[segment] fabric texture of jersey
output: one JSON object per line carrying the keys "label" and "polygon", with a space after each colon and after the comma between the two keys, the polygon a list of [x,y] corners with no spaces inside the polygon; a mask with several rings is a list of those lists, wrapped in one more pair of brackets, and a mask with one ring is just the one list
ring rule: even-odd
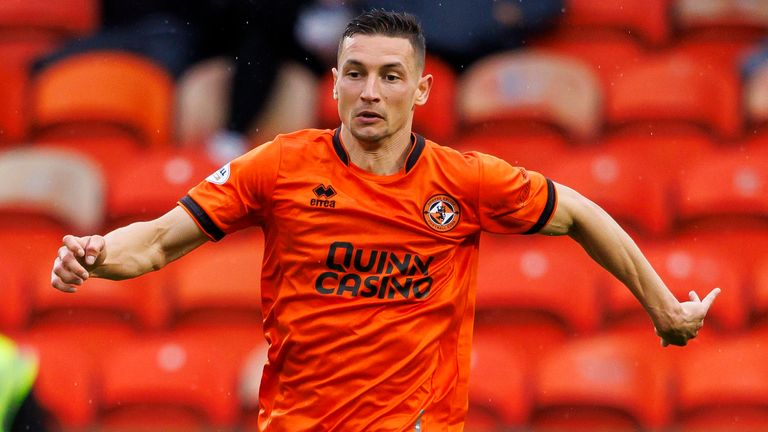
{"label": "fabric texture of jersey", "polygon": [[475,297],[476,264],[480,231],[533,234],[546,224],[556,208],[554,184],[537,173],[514,167],[497,158],[479,153],[460,153],[413,134],[411,150],[402,171],[388,176],[373,175],[351,164],[337,130],[305,130],[280,136],[229,163],[195,187],[179,202],[213,241],[247,226],[260,226],[266,235],[261,285],[264,332],[270,347],[260,392],[259,428],[266,431],[461,431],[467,408],[468,379]]}

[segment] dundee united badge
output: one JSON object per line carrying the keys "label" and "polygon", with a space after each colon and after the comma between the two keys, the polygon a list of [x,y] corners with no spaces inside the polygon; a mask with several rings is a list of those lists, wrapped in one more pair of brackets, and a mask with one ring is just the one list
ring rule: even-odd
{"label": "dundee united badge", "polygon": [[450,196],[441,194],[435,195],[428,199],[423,208],[423,213],[424,219],[427,225],[434,230],[440,232],[447,232],[454,228],[458,223],[460,219],[460,209],[456,200]]}

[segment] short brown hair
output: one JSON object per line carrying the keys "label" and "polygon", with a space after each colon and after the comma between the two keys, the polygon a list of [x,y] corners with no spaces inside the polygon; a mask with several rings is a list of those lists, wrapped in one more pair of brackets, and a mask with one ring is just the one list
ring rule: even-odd
{"label": "short brown hair", "polygon": [[409,40],[414,50],[418,66],[423,69],[425,58],[426,48],[425,38],[422,31],[421,25],[415,16],[411,14],[376,9],[372,9],[359,15],[348,23],[338,45],[337,58],[340,54],[344,40],[357,34],[368,35],[378,35],[391,37],[404,38]]}

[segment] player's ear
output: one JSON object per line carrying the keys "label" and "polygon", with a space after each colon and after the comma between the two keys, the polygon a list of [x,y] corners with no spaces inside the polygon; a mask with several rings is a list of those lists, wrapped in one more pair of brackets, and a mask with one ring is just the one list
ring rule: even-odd
{"label": "player's ear", "polygon": [[332,68],[333,80],[334,81],[333,86],[333,91],[332,95],[334,100],[338,100],[338,94],[336,86],[337,85],[338,75],[338,71],[336,68]]}
{"label": "player's ear", "polygon": [[420,78],[415,96],[415,105],[424,105],[427,101],[432,87],[433,81],[433,77],[430,73]]}

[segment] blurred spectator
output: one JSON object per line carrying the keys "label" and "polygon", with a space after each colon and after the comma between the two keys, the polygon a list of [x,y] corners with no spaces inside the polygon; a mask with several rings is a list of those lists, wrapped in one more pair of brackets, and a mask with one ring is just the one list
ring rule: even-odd
{"label": "blurred spectator", "polygon": [[[102,7],[102,29],[91,37],[75,40],[37,62],[35,68],[39,70],[64,57],[88,50],[126,50],[147,56],[166,68],[178,80],[177,139],[183,143],[198,143],[206,139],[215,159],[227,160],[247,150],[246,136],[258,143],[275,135],[275,131],[307,126],[313,121],[312,112],[296,104],[305,96],[304,87],[314,84],[312,74],[301,67],[283,68],[285,62],[306,63],[311,61],[295,41],[293,30],[298,11],[309,0],[292,0],[279,2],[228,0],[210,0],[190,2],[182,0],[104,0]],[[277,82],[290,80],[293,85],[288,89],[276,87]],[[288,108],[281,106],[281,102],[294,104]]]}
{"label": "blurred spectator", "polygon": [[46,431],[44,412],[35,397],[32,388],[37,376],[38,366],[36,359],[29,354],[19,350],[16,344],[9,338],[0,335],[0,425],[3,431],[15,432],[20,431]]}

